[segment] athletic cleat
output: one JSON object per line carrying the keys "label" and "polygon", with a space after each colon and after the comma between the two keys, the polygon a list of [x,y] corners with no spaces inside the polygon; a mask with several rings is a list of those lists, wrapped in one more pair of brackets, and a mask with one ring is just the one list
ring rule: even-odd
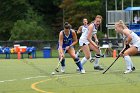
{"label": "athletic cleat", "polygon": [[97,66],[93,68],[95,69],[93,70],[105,70],[101,67],[99,66]]}
{"label": "athletic cleat", "polygon": [[90,61],[92,64],[95,60],[95,58],[90,58],[89,62]]}
{"label": "athletic cleat", "polygon": [[125,74],[127,74],[133,71],[128,69],[123,73]]}
{"label": "athletic cleat", "polygon": [[61,72],[64,73],[65,73],[65,71],[61,69]]}
{"label": "athletic cleat", "polygon": [[63,73],[65,73],[65,68],[63,66],[61,69],[62,74]]}
{"label": "athletic cleat", "polygon": [[81,74],[85,74],[85,70],[83,68],[81,71]]}
{"label": "athletic cleat", "polygon": [[131,71],[135,71],[135,67],[130,68],[133,70]]}

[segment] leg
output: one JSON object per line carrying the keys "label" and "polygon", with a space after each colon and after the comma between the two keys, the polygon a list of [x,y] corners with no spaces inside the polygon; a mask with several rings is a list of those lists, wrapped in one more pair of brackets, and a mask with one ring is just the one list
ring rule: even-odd
{"label": "leg", "polygon": [[94,52],[95,50],[96,56],[95,54],[96,59],[95,57],[94,68],[96,70],[102,70],[104,69],[99,66],[100,55],[101,57],[100,53],[100,49],[91,45],[90,43],[89,45],[91,50],[92,49]]}
{"label": "leg", "polygon": [[126,69],[127,69],[124,73],[126,74],[132,72],[130,71],[135,70],[133,64],[132,60],[131,60],[130,56],[133,55],[137,54],[138,52],[137,48],[135,46],[131,46],[130,48],[125,51],[123,55],[124,57],[124,59],[126,63]]}
{"label": "leg", "polygon": [[88,45],[84,44],[81,48],[82,49],[85,56],[81,61],[81,64],[84,65],[90,57],[91,55],[90,50]]}
{"label": "leg", "polygon": [[[61,62],[61,72],[64,73],[65,71],[65,59],[64,56]],[[60,51],[58,49],[59,55],[59,61],[61,59],[60,56]],[[64,51],[63,50],[63,52],[64,52]]]}
{"label": "leg", "polygon": [[81,72],[81,73],[85,73],[85,72],[79,59],[80,58],[76,58],[75,52],[74,48],[70,48],[68,51],[69,55],[73,58],[76,64]]}

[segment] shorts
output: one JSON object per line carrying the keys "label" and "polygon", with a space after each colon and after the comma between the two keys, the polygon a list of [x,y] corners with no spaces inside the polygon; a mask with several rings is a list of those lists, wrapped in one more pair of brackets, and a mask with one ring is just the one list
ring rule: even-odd
{"label": "shorts", "polygon": [[84,40],[80,39],[79,42],[79,46],[88,45],[89,43],[89,41],[88,40]]}
{"label": "shorts", "polygon": [[140,41],[137,42],[131,46],[135,46],[138,50],[140,53]]}

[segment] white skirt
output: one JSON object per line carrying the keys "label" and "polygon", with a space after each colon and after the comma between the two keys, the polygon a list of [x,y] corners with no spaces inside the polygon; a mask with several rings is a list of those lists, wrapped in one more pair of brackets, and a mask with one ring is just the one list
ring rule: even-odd
{"label": "white skirt", "polygon": [[132,45],[133,46],[137,47],[139,52],[140,52],[140,41],[137,42]]}
{"label": "white skirt", "polygon": [[83,46],[84,44],[88,45],[89,43],[90,42],[86,39],[79,39],[79,46]]}

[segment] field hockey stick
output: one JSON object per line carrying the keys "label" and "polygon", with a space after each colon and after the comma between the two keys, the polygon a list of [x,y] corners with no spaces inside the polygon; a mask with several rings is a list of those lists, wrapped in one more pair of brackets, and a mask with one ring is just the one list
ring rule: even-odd
{"label": "field hockey stick", "polygon": [[[63,57],[61,57],[58,63],[56,68],[55,69],[56,72],[59,72],[58,68],[59,68],[61,61],[62,63]],[[64,52],[65,55],[66,51],[66,49]]]}
{"label": "field hockey stick", "polygon": [[113,63],[102,73],[105,74],[112,66],[118,59],[120,56],[120,54],[119,54]]}
{"label": "field hockey stick", "polygon": [[78,47],[78,51],[76,53],[76,57],[80,57],[79,54],[80,54],[82,50],[81,47]]}
{"label": "field hockey stick", "polygon": [[114,61],[103,73],[104,74],[111,68],[114,63],[118,60],[122,53],[123,53],[129,48],[131,47],[129,45],[125,45],[127,46],[122,50]]}
{"label": "field hockey stick", "polygon": [[95,41],[95,42],[98,46],[100,53],[100,57],[104,57],[104,53],[103,55],[100,47],[99,42]]}

